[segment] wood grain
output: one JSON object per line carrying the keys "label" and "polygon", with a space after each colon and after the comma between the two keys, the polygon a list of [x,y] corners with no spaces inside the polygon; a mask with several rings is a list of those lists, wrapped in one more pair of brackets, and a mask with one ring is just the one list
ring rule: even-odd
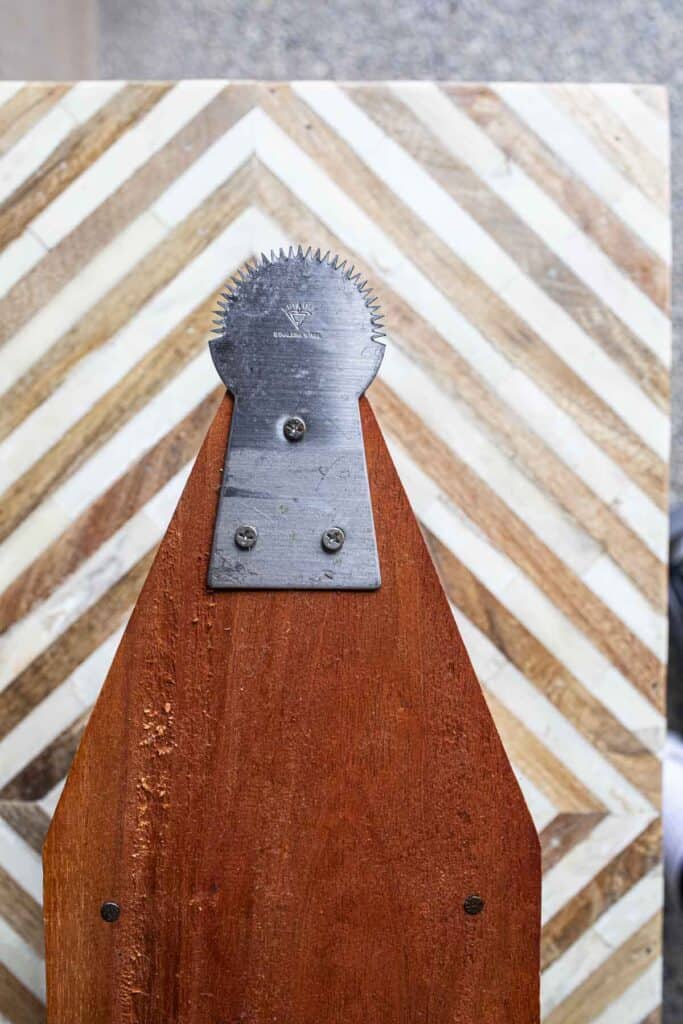
{"label": "wood grain", "polygon": [[633,983],[656,958],[659,950],[663,916],[659,912],[612,954],[601,968],[597,970],[556,1009],[545,1018],[549,1024],[571,1024],[575,1021],[589,1019],[590,1014],[599,1017],[625,985]]}
{"label": "wood grain", "polygon": [[631,845],[610,861],[591,881],[583,890],[544,926],[542,949],[542,966],[544,970],[553,963],[592,925],[632,887],[659,863],[661,838],[661,821],[655,821],[644,830]]}
{"label": "wood grain", "polygon": [[[542,437],[527,428],[521,418],[514,415],[468,364],[411,305],[410,300],[385,284],[382,293],[382,307],[392,326],[392,344],[403,347],[438,380],[454,399],[465,402],[490,429],[498,445],[542,487],[606,549],[656,606],[666,608],[666,589],[658,560],[611,509],[598,499],[575,473],[544,444]],[[330,232],[272,175],[259,167],[257,183],[263,206],[282,223],[286,224],[295,237],[315,237],[326,250],[347,252],[340,238]],[[365,277],[372,279],[372,267],[360,252],[351,251],[349,257]],[[430,266],[430,277],[436,268]]]}
{"label": "wood grain", "polygon": [[[449,602],[543,842],[544,894],[542,1013],[554,1013],[595,971],[595,998],[619,1024],[643,1024],[658,999],[654,962],[632,983],[594,938],[609,927],[617,949],[661,909],[659,809],[666,640],[669,301],[667,104],[665,91],[648,86],[415,83],[186,83],[6,84],[0,91],[0,158],[14,187],[0,208],[0,237],[13,240],[0,251],[0,358],[4,391],[0,412],[0,869],[16,884],[0,884],[0,963],[0,1015],[11,1023],[44,1024],[44,970],[25,908],[41,903],[40,850],[71,756],[221,394],[204,354],[216,289],[244,260],[284,244],[319,245],[350,260],[379,293],[390,337],[374,409],[441,574]],[[572,1024],[595,1020],[590,997],[568,1007]]]}
{"label": "wood grain", "polygon": [[38,214],[137,120],[143,116],[169,89],[169,83],[156,83],[151,87],[142,84],[128,85],[88,122],[74,127],[74,131],[52,152],[47,159],[0,208],[0,246],[4,246],[20,235]]}
{"label": "wood grain", "polygon": [[[298,1023],[387,1021],[533,1024],[538,1018],[540,854],[538,840],[412,513],[366,401],[362,413],[383,577],[376,593],[209,592],[205,587],[207,560],[230,415],[228,398],[219,409],[154,563],[79,749],[44,849],[49,1024],[290,1020]],[[108,898],[122,904],[122,918],[112,927],[99,918],[99,906]],[[474,918],[463,913],[463,900],[473,891],[485,897],[485,910]]]}
{"label": "wood grain", "polygon": [[[635,434],[632,425],[619,418],[544,342],[542,338],[506,302],[428,228],[426,224],[382,182],[377,172],[363,164],[354,152],[309,109],[294,117],[290,106],[280,115],[282,124],[302,148],[343,189],[352,193],[359,204],[427,277],[510,361],[552,393],[556,402],[580,423],[583,430],[638,482],[654,501],[660,503],[666,470]],[[653,381],[653,391],[659,390],[665,402],[668,388],[666,376],[654,363],[649,363],[659,382]],[[368,87],[353,92],[356,103],[365,107]],[[638,379],[643,388],[650,388],[649,374],[641,366]],[[272,93],[268,98],[267,110],[276,109]],[[451,165],[453,159],[444,154],[442,160]]]}
{"label": "wood grain", "polygon": [[[482,86],[475,89],[455,84],[447,89],[449,93],[507,154],[516,160],[532,178],[538,182],[609,256],[662,310],[669,307],[669,268],[644,244],[634,237],[616,215],[602,204],[591,190],[552,154],[539,138],[531,131],[503,104],[490,87]],[[652,177],[652,163],[640,145],[637,160],[647,165],[648,193],[660,202],[666,185],[666,176]],[[577,101],[582,93],[582,107],[591,111],[591,124],[601,114],[589,89],[569,87],[573,90],[573,99]],[[611,155],[624,155],[624,135],[622,131],[616,146],[610,148]],[[564,86],[554,92],[561,102],[567,96]],[[604,144],[604,135],[599,131],[600,144]],[[635,160],[628,160],[629,167],[633,167]]]}

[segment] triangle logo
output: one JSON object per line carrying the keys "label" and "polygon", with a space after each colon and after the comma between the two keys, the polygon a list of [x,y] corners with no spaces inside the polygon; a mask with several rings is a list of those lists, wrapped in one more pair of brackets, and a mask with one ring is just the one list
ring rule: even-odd
{"label": "triangle logo", "polygon": [[301,329],[302,325],[307,318],[312,315],[312,310],[303,306],[291,304],[282,309],[289,321],[298,333]]}

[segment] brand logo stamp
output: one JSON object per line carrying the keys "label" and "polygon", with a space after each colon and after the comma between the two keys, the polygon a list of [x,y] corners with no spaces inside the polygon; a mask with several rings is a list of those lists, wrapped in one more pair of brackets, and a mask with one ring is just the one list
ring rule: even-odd
{"label": "brand logo stamp", "polygon": [[304,325],[314,312],[314,308],[313,304],[306,302],[294,302],[288,303],[282,308],[282,311],[293,328],[295,333],[276,331],[273,336],[277,338],[320,338],[320,332],[310,331],[303,330]]}

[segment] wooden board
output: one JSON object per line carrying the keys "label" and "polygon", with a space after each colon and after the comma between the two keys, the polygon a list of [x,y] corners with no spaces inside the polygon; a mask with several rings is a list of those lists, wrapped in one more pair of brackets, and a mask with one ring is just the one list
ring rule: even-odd
{"label": "wooden board", "polygon": [[[365,399],[363,417],[383,584],[377,592],[236,592],[207,590],[206,578],[232,402],[225,399],[212,425],[133,613],[76,757],[45,844],[45,908],[49,1024],[296,1020],[300,1023],[395,1021],[531,1024],[538,1020],[540,957],[540,849],[535,829],[485,703],[418,527]],[[119,921],[106,923],[99,910],[110,899],[122,908]],[[484,899],[483,912],[470,916],[463,907],[473,893]]]}
{"label": "wooden board", "polygon": [[5,392],[0,407],[0,765],[0,1013],[15,1024],[36,1024],[44,1015],[40,847],[82,729],[220,396],[206,353],[207,327],[220,284],[242,261],[266,247],[303,243],[339,251],[356,263],[378,292],[389,323],[389,352],[370,399],[441,572],[461,632],[541,836],[544,861],[542,1006],[551,1024],[642,1023],[660,1004],[660,760],[663,718],[666,606],[669,311],[668,128],[665,91],[647,86],[391,83],[293,86],[250,83],[118,83],[9,85],[0,94],[0,364]]}

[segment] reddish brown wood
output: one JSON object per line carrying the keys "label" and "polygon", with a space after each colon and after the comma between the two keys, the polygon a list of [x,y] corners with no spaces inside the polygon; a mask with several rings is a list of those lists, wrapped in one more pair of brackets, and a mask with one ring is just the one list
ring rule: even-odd
{"label": "reddish brown wood", "polygon": [[[204,583],[231,408],[227,398],[218,411],[128,626],[75,760],[45,847],[45,893],[49,1023],[56,1024],[534,1024],[538,1019],[540,859],[538,840],[411,510],[366,400],[362,412],[384,585],[376,592],[208,592]],[[116,925],[103,922],[99,908],[106,899],[118,900],[123,911]],[[470,893],[482,894],[486,909],[476,917],[464,914],[463,902]]]}

